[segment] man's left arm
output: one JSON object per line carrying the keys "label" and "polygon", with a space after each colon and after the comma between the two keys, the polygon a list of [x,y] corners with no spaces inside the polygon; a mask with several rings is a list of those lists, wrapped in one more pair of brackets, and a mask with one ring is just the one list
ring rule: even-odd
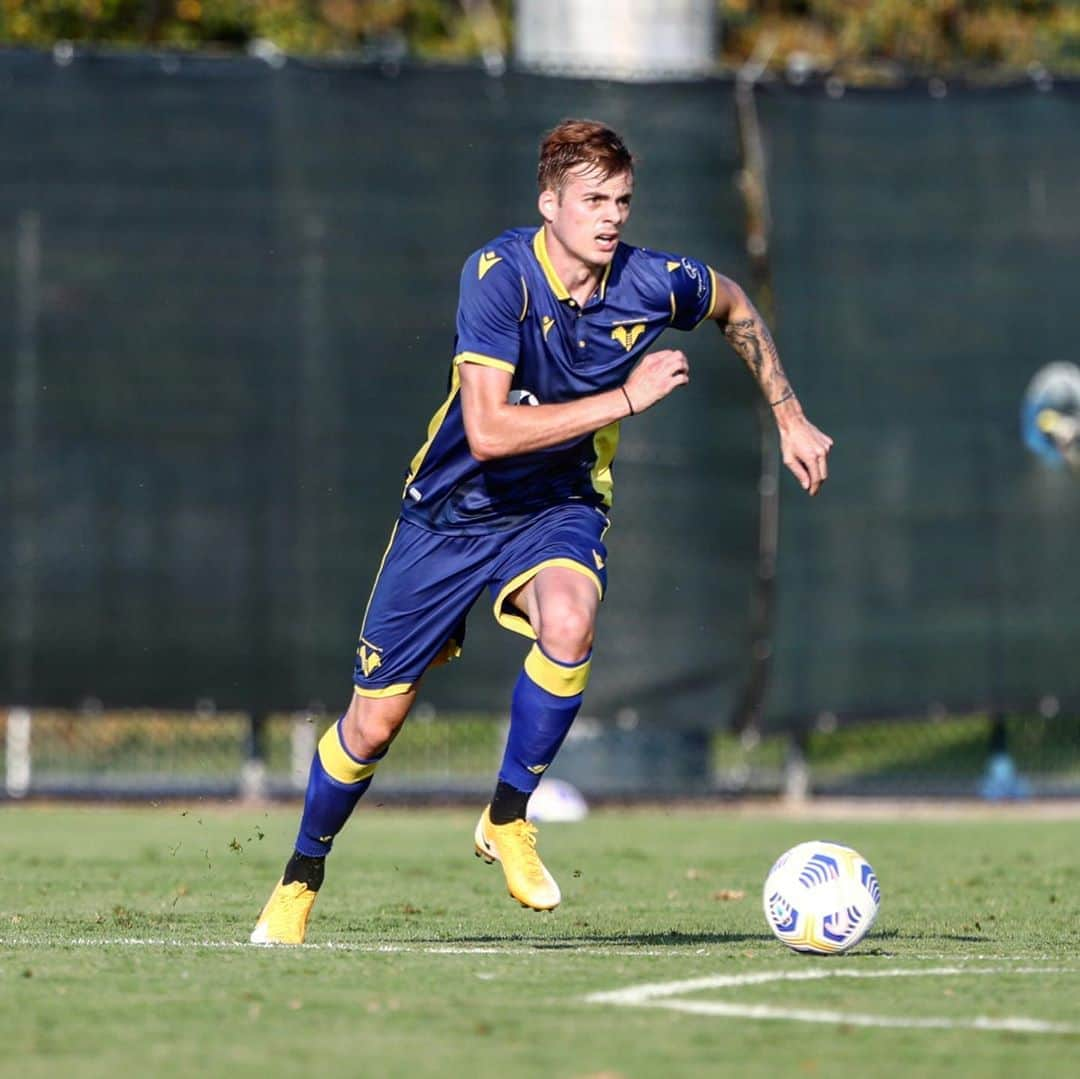
{"label": "man's left arm", "polygon": [[714,291],[713,302],[709,317],[716,321],[731,346],[743,359],[769,404],[778,428],[783,461],[810,496],[815,495],[828,475],[827,458],[834,441],[807,420],[781,363],[770,331],[744,291],[733,281],[713,271]]}

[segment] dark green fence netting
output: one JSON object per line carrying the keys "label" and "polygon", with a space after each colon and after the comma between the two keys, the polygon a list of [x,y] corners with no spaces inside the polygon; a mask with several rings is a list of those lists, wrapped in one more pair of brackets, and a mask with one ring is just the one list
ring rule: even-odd
{"label": "dark green fence netting", "polygon": [[1051,90],[967,91],[937,100],[922,94],[764,93],[759,104],[769,144],[779,311],[784,355],[814,419],[836,439],[827,491],[813,502],[784,486],[770,716],[775,723],[828,711],[858,715],[969,709],[1075,711],[1080,695],[1080,476],[1051,467],[1024,448],[1019,423],[1023,391],[1036,371],[1052,361],[1077,361],[1074,326],[1080,250],[1080,102],[1075,85]]}
{"label": "dark green fence netting", "polygon": [[[168,56],[77,56],[65,65],[33,52],[0,54],[0,523],[0,701],[11,704],[189,707],[201,700],[258,713],[346,702],[359,620],[394,517],[405,470],[444,394],[459,268],[467,254],[506,227],[535,221],[535,156],[540,134],[566,115],[594,115],[621,129],[641,158],[631,241],[691,254],[737,274],[740,224],[730,86],[637,87],[514,76],[496,80],[476,71],[336,66]],[[643,718],[723,720],[743,676],[756,538],[757,460],[748,378],[714,330],[677,338],[695,361],[693,388],[624,428],[610,557],[612,587],[602,615],[590,706],[597,715],[634,707]],[[523,645],[495,628],[483,606],[474,611],[465,660],[428,678],[423,693],[440,708],[503,709]]]}

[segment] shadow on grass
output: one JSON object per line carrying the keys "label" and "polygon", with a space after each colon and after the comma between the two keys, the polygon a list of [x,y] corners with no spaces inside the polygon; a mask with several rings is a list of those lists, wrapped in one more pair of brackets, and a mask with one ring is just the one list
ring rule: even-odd
{"label": "shadow on grass", "polygon": [[943,933],[937,934],[913,933],[900,933],[896,931],[890,931],[889,933],[875,934],[875,937],[888,937],[909,942],[929,943],[946,941],[950,942],[992,944],[996,942],[996,938],[985,935],[976,935]]}
{"label": "shadow on grass", "polygon": [[[593,931],[575,932],[552,938],[511,933],[465,934],[454,936],[438,936],[408,937],[410,943],[452,947],[478,947],[512,944],[534,948],[538,951],[570,951],[601,946],[614,948],[683,947],[689,949],[709,946],[774,945],[778,943],[772,933],[692,932],[668,931],[624,934]],[[858,953],[864,955],[890,955],[889,945],[893,943],[904,945],[938,942],[987,944],[994,942],[991,937],[944,933],[932,935],[907,933],[891,928],[874,932],[858,946]]]}
{"label": "shadow on grass", "polygon": [[475,946],[515,944],[532,947],[538,950],[572,950],[576,948],[603,946],[632,948],[649,947],[699,947],[712,945],[763,944],[777,942],[770,933],[686,933],[675,931],[623,934],[616,933],[584,932],[555,938],[537,937],[515,934],[475,934],[441,937],[410,938],[410,942],[428,944],[434,946]]}

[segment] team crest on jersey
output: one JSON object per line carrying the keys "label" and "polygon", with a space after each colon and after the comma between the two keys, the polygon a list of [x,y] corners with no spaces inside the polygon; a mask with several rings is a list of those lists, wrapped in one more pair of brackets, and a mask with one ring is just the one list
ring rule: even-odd
{"label": "team crest on jersey", "polygon": [[371,677],[382,663],[381,650],[362,639],[357,654],[365,677]]}
{"label": "team crest on jersey", "polygon": [[616,325],[612,331],[611,337],[620,344],[629,352],[645,330],[646,326],[642,323],[637,323],[632,325]]}

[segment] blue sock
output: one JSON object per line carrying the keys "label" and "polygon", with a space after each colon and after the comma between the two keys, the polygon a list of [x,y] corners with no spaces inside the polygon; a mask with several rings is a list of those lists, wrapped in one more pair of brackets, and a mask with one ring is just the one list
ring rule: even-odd
{"label": "blue sock", "polygon": [[564,663],[549,657],[537,642],[528,655],[513,692],[508,740],[498,778],[520,791],[531,792],[535,790],[543,773],[555,758],[580,708],[589,672],[591,652],[578,663]]}
{"label": "blue sock", "polygon": [[321,738],[310,769],[302,818],[296,844],[297,851],[310,857],[325,857],[331,849],[334,838],[344,826],[359,799],[370,786],[373,774],[381,757],[365,760],[354,757],[346,748],[342,739],[340,719]]}

